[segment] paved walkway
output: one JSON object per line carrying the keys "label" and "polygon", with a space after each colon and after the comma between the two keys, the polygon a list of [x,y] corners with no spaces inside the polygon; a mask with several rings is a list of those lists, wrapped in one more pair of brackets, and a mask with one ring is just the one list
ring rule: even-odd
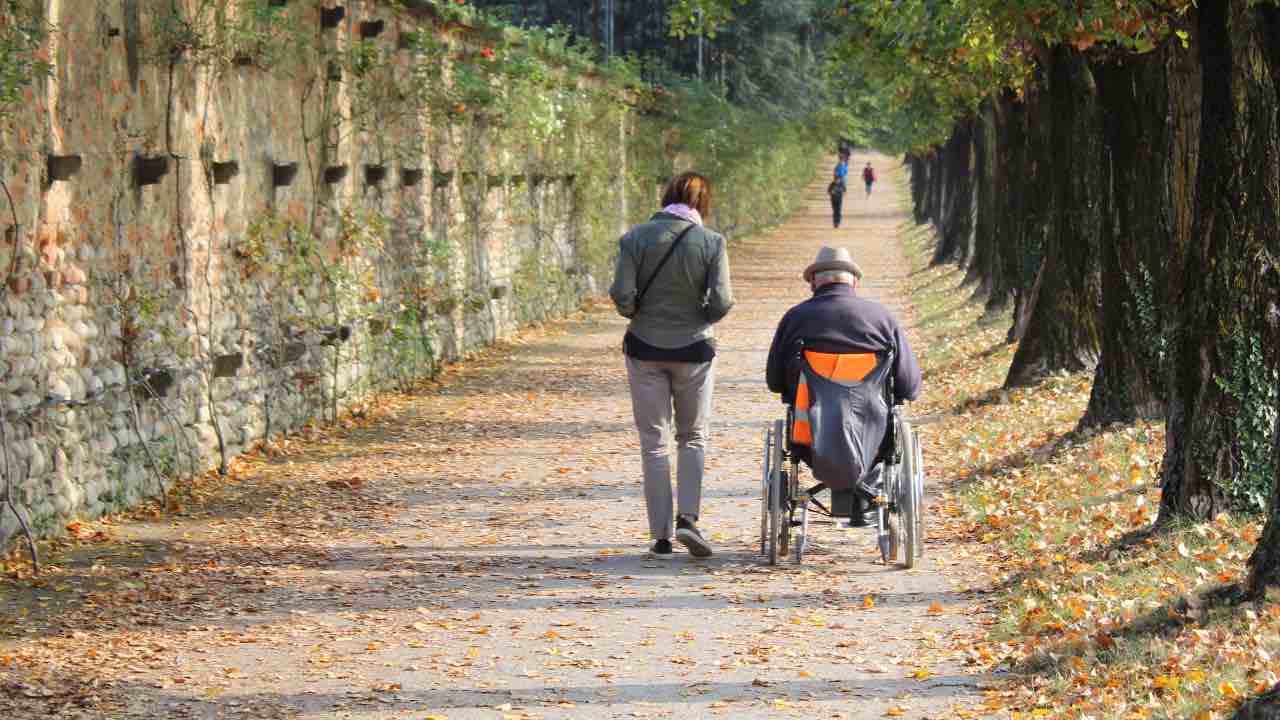
{"label": "paved walkway", "polygon": [[[871,199],[851,191],[843,229],[832,231],[822,178],[807,190],[807,206],[777,231],[735,246],[731,259],[739,304],[720,329],[721,353],[703,527],[717,549],[712,559],[648,560],[638,458],[619,346],[625,323],[605,307],[454,370],[439,393],[393,401],[375,420],[332,437],[285,445],[274,457],[244,464],[241,482],[194,499],[177,519],[89,527],[95,533],[46,585],[19,599],[35,612],[7,629],[19,638],[0,647],[0,676],[13,713],[40,711],[59,717],[449,718],[805,718],[948,717],[953,706],[974,701],[978,679],[961,669],[955,649],[972,630],[969,603],[950,578],[957,566],[944,543],[931,543],[921,567],[910,572],[879,565],[871,533],[818,525],[806,564],[769,567],[758,558],[759,460],[764,424],[782,411],[761,378],[768,344],[780,314],[808,294],[799,272],[823,243],[846,243],[869,275],[865,291],[905,312],[894,292],[906,271],[895,237],[905,219],[895,161],[876,156],[881,181]],[[868,157],[854,156],[855,173]]]}

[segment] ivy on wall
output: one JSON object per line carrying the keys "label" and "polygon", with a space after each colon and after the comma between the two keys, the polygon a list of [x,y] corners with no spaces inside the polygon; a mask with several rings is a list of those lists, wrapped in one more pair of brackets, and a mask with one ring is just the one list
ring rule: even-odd
{"label": "ivy on wall", "polygon": [[[123,370],[109,387],[70,401],[104,423],[123,412],[133,439],[102,459],[114,508],[146,492],[164,497],[174,478],[207,467],[214,435],[217,466],[225,470],[230,454],[312,417],[331,421],[380,388],[409,389],[473,343],[494,339],[514,325],[562,316],[607,281],[620,232],[654,212],[660,185],[676,171],[695,168],[711,176],[718,200],[710,222],[732,238],[778,221],[799,197],[813,172],[817,146],[812,127],[777,121],[727,102],[714,88],[693,83],[647,84],[633,62],[617,58],[602,66],[560,32],[506,27],[461,4],[423,1],[349,3],[339,24],[332,3],[262,0],[140,0],[134,7],[129,70],[162,113],[146,161],[157,167],[145,207],[137,171],[111,174],[108,242],[89,273],[90,310],[104,328],[101,351]],[[293,157],[227,158],[225,149],[246,141],[207,134],[196,142],[177,129],[192,117],[211,118],[217,92],[192,93],[192,88],[268,83],[290,94],[257,130]],[[33,13],[30,27],[0,22],[0,49],[10,49],[0,70],[0,116],[48,73],[47,38]],[[37,532],[56,532],[61,519],[47,507],[37,514]],[[7,483],[25,484],[26,467],[0,467]],[[10,242],[5,248],[15,269],[19,250],[32,254],[29,242]],[[214,190],[239,174],[243,196]],[[250,187],[267,192],[265,202],[246,205]],[[466,317],[467,337],[451,337],[457,319]],[[51,377],[35,377],[39,397],[49,392]],[[38,200],[26,197],[27,216],[39,219]],[[23,443],[55,443],[30,429]]]}

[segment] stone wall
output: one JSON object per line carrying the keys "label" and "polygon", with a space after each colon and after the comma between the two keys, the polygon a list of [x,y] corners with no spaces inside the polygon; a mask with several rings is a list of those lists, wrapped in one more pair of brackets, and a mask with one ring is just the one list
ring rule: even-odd
{"label": "stone wall", "polygon": [[[0,409],[5,453],[0,468],[39,534],[58,532],[73,516],[93,516],[131,505],[173,479],[217,466],[266,436],[336,412],[370,393],[428,375],[443,361],[509,334],[522,323],[558,315],[579,304],[601,278],[600,239],[611,242],[626,221],[626,113],[616,108],[578,119],[554,148],[510,141],[496,118],[457,112],[446,123],[436,109],[406,106],[395,79],[414,72],[410,33],[423,31],[448,44],[483,43],[430,17],[357,0],[263,0],[262,6],[283,5],[289,23],[246,38],[226,35],[238,9],[234,0],[178,0],[176,15],[169,0],[39,0],[51,32],[47,45],[52,74],[36,82],[4,131],[0,173],[13,204],[0,197],[0,278]],[[613,173],[611,181],[584,188],[583,155]],[[373,66],[350,51],[361,38],[389,60]],[[18,531],[12,512],[0,518],[0,542]]]}

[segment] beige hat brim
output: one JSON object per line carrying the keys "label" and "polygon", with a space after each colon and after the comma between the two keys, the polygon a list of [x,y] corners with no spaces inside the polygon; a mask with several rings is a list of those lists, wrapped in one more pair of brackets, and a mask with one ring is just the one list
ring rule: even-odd
{"label": "beige hat brim", "polygon": [[816,262],[807,267],[802,275],[806,281],[812,281],[813,275],[819,272],[830,271],[842,271],[851,273],[860,281],[863,277],[863,273],[859,266],[854,262],[841,260],[831,260],[833,261]]}

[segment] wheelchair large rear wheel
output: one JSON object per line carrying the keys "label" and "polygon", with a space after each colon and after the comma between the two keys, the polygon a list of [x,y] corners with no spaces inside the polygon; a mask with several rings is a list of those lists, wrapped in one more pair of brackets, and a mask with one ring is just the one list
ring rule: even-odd
{"label": "wheelchair large rear wheel", "polygon": [[791,551],[791,533],[794,523],[795,503],[794,505],[795,494],[791,485],[791,475],[785,472],[781,474],[780,486],[782,490],[780,494],[782,504],[779,521],[779,556],[785,558]]}
{"label": "wheelchair large rear wheel", "polygon": [[900,484],[900,466],[887,463],[882,468],[883,496],[888,501],[877,508],[879,525],[878,544],[883,563],[887,566],[897,561],[904,542],[901,509],[894,501],[898,494],[897,488]]}
{"label": "wheelchair large rear wheel", "polygon": [[926,535],[925,524],[926,507],[925,502],[925,476],[922,452],[922,446],[918,432],[914,432],[912,436],[912,443],[914,450],[914,460],[912,486],[917,498],[916,506],[917,510],[916,525],[917,548],[919,556],[923,556]]}
{"label": "wheelchair large rear wheel", "polygon": [[770,488],[772,448],[775,441],[773,428],[771,424],[767,429],[763,451],[761,483],[760,489],[761,497],[760,555],[764,555],[768,552],[770,505]]}
{"label": "wheelchair large rear wheel", "polygon": [[771,565],[777,565],[780,555],[785,555],[783,524],[784,520],[785,494],[783,466],[783,444],[785,440],[785,421],[777,420],[774,425],[773,432],[774,441],[771,448],[769,483],[769,537],[767,555]]}
{"label": "wheelchair large rear wheel", "polygon": [[920,534],[921,524],[920,516],[922,511],[921,504],[922,499],[917,492],[917,483],[915,437],[909,421],[899,417],[897,435],[901,448],[896,503],[901,516],[903,544],[901,550],[902,561],[905,568],[910,569],[914,567],[917,559],[921,554],[922,538]]}
{"label": "wheelchair large rear wheel", "polygon": [[808,492],[801,490],[799,484],[799,460],[793,460],[790,466],[791,470],[790,481],[793,506],[801,517],[796,521],[797,533],[794,539],[793,552],[794,561],[798,564],[802,563],[805,552],[807,548],[809,524],[809,510],[810,498]]}

